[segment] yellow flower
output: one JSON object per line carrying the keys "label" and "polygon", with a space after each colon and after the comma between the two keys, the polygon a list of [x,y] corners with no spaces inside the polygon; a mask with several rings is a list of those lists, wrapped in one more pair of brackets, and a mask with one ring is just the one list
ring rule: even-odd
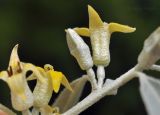
{"label": "yellow flower", "polygon": [[88,5],[89,21],[89,28],[81,27],[83,28],[75,28],[75,30],[79,35],[86,36],[91,38],[91,42],[93,53],[93,60],[95,65],[102,65],[107,66],[109,64],[110,60],[109,46],[110,40],[110,35],[114,32],[119,32],[128,33],[133,32],[137,29],[124,25],[123,25],[116,23],[107,23],[103,22],[98,14],[92,7]]}
{"label": "yellow flower", "polygon": [[[17,52],[18,48],[18,45],[16,45],[13,49],[11,53],[8,69],[5,71],[0,72],[0,79],[1,79],[7,83],[11,91],[11,96],[12,104],[14,108],[15,109],[20,111],[25,110],[27,109],[33,105],[33,96],[31,91],[28,86],[26,79],[26,72],[30,70],[34,71],[37,75],[38,70],[37,69],[34,65],[20,62]],[[40,72],[38,75],[42,82],[43,82],[43,78],[41,77]]]}
{"label": "yellow flower", "polygon": [[[52,66],[48,64],[47,64],[43,67],[45,68],[37,67],[37,68],[45,80],[45,82],[39,82],[39,80],[37,80],[37,83],[35,87],[33,92],[34,98],[34,106],[36,107],[40,107],[38,108],[46,106],[50,100],[53,91],[57,93],[59,90],[61,84],[65,86],[65,87],[71,91],[72,91],[72,89],[68,81],[65,76],[62,72],[54,71],[53,66]],[[28,80],[32,80],[36,79],[37,76],[33,74],[26,79]]]}
{"label": "yellow flower", "polygon": [[51,77],[52,81],[52,85],[53,89],[56,93],[59,91],[60,85],[61,84],[65,86],[65,87],[71,91],[72,91],[72,89],[68,81],[63,73],[58,71],[54,71],[53,66],[52,66],[48,64],[47,63],[44,67],[44,69],[46,72],[48,77]]}

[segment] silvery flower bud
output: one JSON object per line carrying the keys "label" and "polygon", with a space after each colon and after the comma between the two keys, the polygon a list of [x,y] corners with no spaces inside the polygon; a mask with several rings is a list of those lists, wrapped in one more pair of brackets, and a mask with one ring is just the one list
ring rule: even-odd
{"label": "silvery flower bud", "polygon": [[77,60],[82,70],[86,70],[92,67],[93,65],[93,63],[89,48],[88,46],[76,32],[72,29],[67,29],[66,32],[67,32],[66,39],[67,37],[67,42],[71,55],[73,55]]}
{"label": "silvery flower bud", "polygon": [[154,63],[160,59],[160,27],[159,27],[145,40],[144,44],[143,49],[140,54],[138,58],[138,64],[140,69],[147,69],[151,67]]}

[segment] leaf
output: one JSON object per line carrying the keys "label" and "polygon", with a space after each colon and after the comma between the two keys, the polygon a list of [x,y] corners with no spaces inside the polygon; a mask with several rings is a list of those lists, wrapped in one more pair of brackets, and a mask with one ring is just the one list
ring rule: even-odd
{"label": "leaf", "polygon": [[160,27],[159,27],[145,40],[143,48],[141,52],[138,57],[138,62],[139,68],[143,70],[143,69],[147,69],[149,68],[160,59]]}
{"label": "leaf", "polygon": [[69,109],[73,106],[78,102],[81,95],[84,87],[87,81],[87,76],[86,75],[82,76],[83,77],[77,79],[72,82],[71,81],[71,86],[73,90],[73,92],[71,92],[65,88],[61,93],[57,99],[55,101],[53,105],[53,107],[58,107],[60,109],[60,113],[62,113]]}
{"label": "leaf", "polygon": [[139,77],[140,79],[139,78],[140,82],[140,92],[146,108],[149,115],[160,115],[160,80],[155,78],[149,77],[144,75]]}

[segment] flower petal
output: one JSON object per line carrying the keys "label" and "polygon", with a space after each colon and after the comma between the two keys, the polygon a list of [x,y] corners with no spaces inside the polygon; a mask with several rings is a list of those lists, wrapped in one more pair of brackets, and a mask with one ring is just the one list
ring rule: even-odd
{"label": "flower petal", "polygon": [[17,73],[17,71],[21,68],[22,68],[20,64],[20,60],[17,52],[18,52],[18,45],[19,44],[15,45],[11,53],[9,64],[8,68],[9,70],[12,69],[11,71],[14,73],[12,74]]}
{"label": "flower petal", "polygon": [[79,35],[89,37],[90,35],[89,29],[84,27],[80,28],[76,27],[78,28],[74,28],[74,29]]}
{"label": "flower petal", "polygon": [[96,11],[89,5],[88,6],[89,20],[89,29],[92,29],[99,28],[103,27],[103,23],[100,17]]}
{"label": "flower petal", "polygon": [[63,85],[72,92],[73,92],[73,90],[70,84],[64,74],[61,75],[63,75],[62,82]]}
{"label": "flower petal", "polygon": [[30,63],[23,63],[24,70],[23,68],[25,74],[27,71],[32,71],[36,77],[40,80],[40,82],[44,83],[45,81],[46,80],[42,77],[44,77],[43,74],[42,75],[38,68],[34,65]]}
{"label": "flower petal", "polygon": [[110,33],[117,32],[130,33],[135,31],[136,29],[137,28],[133,28],[129,26],[116,23],[110,23],[108,24],[108,28],[110,32]]}
{"label": "flower petal", "polygon": [[52,83],[53,89],[56,93],[59,91],[62,79],[63,76],[61,72],[58,72],[51,70],[47,72],[50,74],[50,75],[52,79]]}
{"label": "flower petal", "polygon": [[31,74],[27,79],[28,81],[35,80],[38,78],[33,74]]}
{"label": "flower petal", "polygon": [[8,74],[7,71],[1,71],[0,74],[0,79],[1,79],[6,82],[7,78],[8,78]]}

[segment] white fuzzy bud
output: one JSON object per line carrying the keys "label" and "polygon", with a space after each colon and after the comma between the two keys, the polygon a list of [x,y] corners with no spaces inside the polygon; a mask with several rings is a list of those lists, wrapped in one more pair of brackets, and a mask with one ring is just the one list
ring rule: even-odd
{"label": "white fuzzy bud", "polygon": [[140,69],[149,69],[154,63],[160,59],[160,27],[159,27],[145,40],[144,44],[143,49],[140,54],[138,58],[138,64]]}
{"label": "white fuzzy bud", "polygon": [[90,51],[88,46],[78,34],[72,29],[67,29],[66,32],[67,32],[66,39],[67,37],[67,42],[71,55],[73,55],[76,59],[80,66],[82,70],[87,70],[93,66],[93,61],[91,56]]}

